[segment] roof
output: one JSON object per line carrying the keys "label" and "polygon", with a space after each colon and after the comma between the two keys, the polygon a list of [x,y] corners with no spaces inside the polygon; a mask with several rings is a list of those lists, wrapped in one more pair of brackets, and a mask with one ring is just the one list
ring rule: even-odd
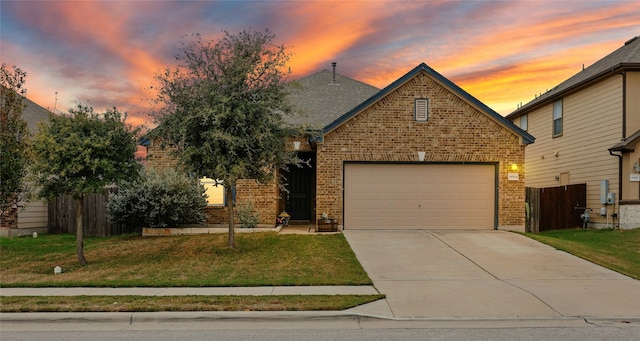
{"label": "roof", "polygon": [[33,133],[36,131],[38,123],[47,121],[50,111],[46,109],[25,97],[24,99],[26,106],[22,113],[22,117],[27,123],[29,131]]}
{"label": "roof", "polygon": [[512,119],[521,115],[537,107],[545,104],[569,92],[585,85],[600,78],[621,70],[629,69],[640,70],[640,36],[636,36],[628,41],[621,47],[568,79],[559,84],[547,92],[536,98],[515,111],[508,115],[507,118]]}
{"label": "roof", "polygon": [[620,152],[633,151],[633,148],[637,143],[640,139],[640,129],[630,136],[626,138],[624,138],[618,143],[610,148],[608,149],[611,151],[616,151]]}
{"label": "roof", "polygon": [[332,72],[325,69],[319,72],[300,79],[296,81],[289,98],[291,102],[301,115],[286,116],[285,120],[290,123],[297,124],[307,124],[314,128],[319,129],[329,124],[379,91],[379,89],[375,87],[353,79],[337,74],[334,81]]}
{"label": "roof", "polygon": [[424,63],[422,63],[394,82],[341,116],[323,128],[323,134],[328,133],[363,110],[389,94],[421,72],[425,72],[438,82],[475,107],[480,110],[499,123],[511,130],[522,138],[523,144],[529,144],[534,142],[534,137],[518,127],[509,120],[493,110],[477,99]]}

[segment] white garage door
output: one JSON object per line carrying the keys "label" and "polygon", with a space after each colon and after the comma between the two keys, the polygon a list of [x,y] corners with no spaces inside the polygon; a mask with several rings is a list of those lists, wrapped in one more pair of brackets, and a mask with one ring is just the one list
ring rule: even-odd
{"label": "white garage door", "polygon": [[493,229],[495,217],[495,165],[429,164],[363,164],[345,164],[345,196],[344,200],[345,209],[344,224],[346,229],[417,228],[442,229]]}

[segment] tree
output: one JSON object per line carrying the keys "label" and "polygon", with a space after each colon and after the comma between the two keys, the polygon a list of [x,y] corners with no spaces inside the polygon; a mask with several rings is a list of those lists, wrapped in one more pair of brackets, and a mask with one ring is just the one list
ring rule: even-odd
{"label": "tree", "polygon": [[272,181],[281,166],[295,161],[295,156],[285,149],[284,138],[292,132],[284,123],[282,115],[291,113],[292,109],[287,100],[288,93],[285,78],[288,72],[284,70],[290,55],[283,45],[274,44],[275,35],[266,29],[264,32],[244,31],[234,35],[224,30],[223,37],[216,42],[203,40],[197,33],[194,40],[182,45],[176,58],[179,65],[173,69],[168,68],[156,77],[159,83],[159,102],[165,104],[164,109],[157,113],[158,133],[170,144],[176,148],[178,159],[186,169],[199,177],[206,177],[219,180],[224,187],[229,210],[229,247],[234,248],[234,212],[232,191],[239,179],[254,179],[260,182]]}
{"label": "tree", "polygon": [[26,72],[14,65],[12,72],[3,62],[0,71],[0,98],[1,102],[0,115],[0,216],[4,215],[10,209],[26,198],[27,191],[24,180],[28,158],[27,151],[28,134],[27,123],[22,117],[22,113],[26,106],[24,99],[26,89],[24,88]]}
{"label": "tree", "polygon": [[59,115],[49,114],[48,124],[40,124],[32,144],[34,159],[32,170],[40,190],[39,196],[50,199],[58,195],[71,195],[76,205],[76,242],[78,259],[81,265],[87,265],[83,250],[84,233],[83,218],[84,207],[83,199],[86,195],[103,192],[105,186],[137,176],[140,165],[135,159],[137,131],[126,125],[122,115],[115,107],[102,114],[95,113],[91,107],[79,105],[76,109],[69,109],[69,115]]}

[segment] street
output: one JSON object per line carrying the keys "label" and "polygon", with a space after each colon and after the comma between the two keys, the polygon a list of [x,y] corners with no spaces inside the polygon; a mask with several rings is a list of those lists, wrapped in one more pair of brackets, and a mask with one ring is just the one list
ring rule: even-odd
{"label": "street", "polygon": [[50,323],[2,322],[0,337],[3,341],[36,340],[90,340],[94,341],[111,340],[256,340],[264,341],[281,340],[432,340],[596,340],[608,339],[623,340],[636,340],[640,332],[640,321],[567,319],[561,320],[454,320],[445,321],[425,320],[399,321],[358,317],[339,317],[335,318],[304,319],[206,320],[196,321],[190,320],[170,322],[162,321],[153,321],[137,323],[64,321]]}

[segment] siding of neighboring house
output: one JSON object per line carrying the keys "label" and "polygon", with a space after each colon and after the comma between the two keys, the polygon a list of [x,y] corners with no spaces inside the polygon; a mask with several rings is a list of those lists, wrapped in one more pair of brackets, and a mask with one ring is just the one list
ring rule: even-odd
{"label": "siding of neighboring house", "polygon": [[[607,149],[620,141],[622,130],[622,76],[612,75],[581,91],[570,94],[562,98],[563,104],[563,135],[558,137],[552,138],[553,102],[528,113],[528,132],[536,137],[536,143],[527,146],[525,164],[527,177],[525,182],[527,187],[551,187],[565,184],[560,181],[562,177],[568,177],[568,183],[587,183],[587,206],[596,212],[603,206],[600,202],[600,180],[609,180],[609,191],[618,194],[618,158],[610,155]],[[593,213],[592,221],[596,223],[607,223],[605,218]]]}
{"label": "siding of neighboring house", "polygon": [[48,215],[47,201],[34,201],[25,205],[24,210],[20,210],[19,212],[18,229],[42,229],[47,227]]}
{"label": "siding of neighboring house", "polygon": [[[34,199],[31,203],[25,205],[23,209],[13,210],[9,213],[10,217],[3,216],[0,225],[0,236],[12,236],[27,235],[33,232],[44,233],[48,231],[48,224],[47,203],[43,200]],[[38,123],[47,121],[48,110],[35,103],[27,98],[24,98],[26,106],[22,114],[22,118],[26,121],[30,133],[33,134],[36,132]]]}
{"label": "siding of neighboring house", "polygon": [[[507,181],[507,174],[511,163],[522,165],[524,161],[524,147],[518,136],[452,92],[425,73],[420,73],[324,136],[324,142],[317,146],[317,190],[316,203],[318,212],[326,212],[331,216],[343,219],[343,164],[350,161],[397,162],[418,162],[416,151],[426,151],[425,162],[460,163],[498,164],[497,228],[521,229],[524,224],[524,172],[518,170],[520,181]],[[427,122],[416,122],[414,118],[414,102],[415,98],[429,98],[429,117]]]}

